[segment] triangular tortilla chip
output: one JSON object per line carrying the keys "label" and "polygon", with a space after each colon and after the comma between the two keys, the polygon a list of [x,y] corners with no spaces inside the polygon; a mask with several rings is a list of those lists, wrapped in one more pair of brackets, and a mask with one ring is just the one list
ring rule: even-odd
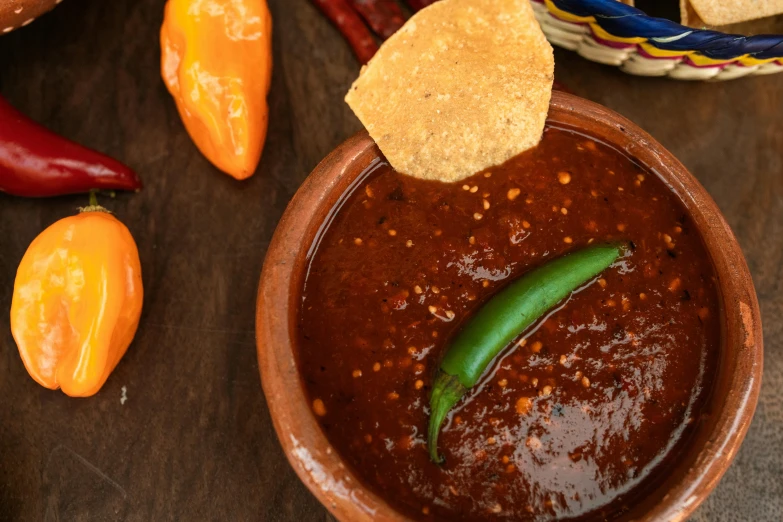
{"label": "triangular tortilla chip", "polygon": [[553,52],[533,15],[529,0],[442,0],[419,12],[385,43],[361,73],[345,99],[396,170],[420,178],[453,182],[500,163],[538,144],[542,135],[551,95],[554,65]]}

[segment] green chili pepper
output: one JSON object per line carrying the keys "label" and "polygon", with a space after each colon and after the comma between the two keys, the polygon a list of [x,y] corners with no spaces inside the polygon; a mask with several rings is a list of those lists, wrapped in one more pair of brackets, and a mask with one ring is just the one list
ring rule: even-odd
{"label": "green chili pepper", "polygon": [[590,247],[568,254],[531,271],[512,283],[486,303],[455,337],[444,357],[433,382],[433,389],[430,401],[430,418],[428,432],[428,447],[431,459],[438,464],[444,460],[438,455],[437,442],[440,428],[447,414],[469,389],[473,387],[499,352],[546,312],[576,289],[613,264],[620,255],[626,251],[626,244],[610,244]]}

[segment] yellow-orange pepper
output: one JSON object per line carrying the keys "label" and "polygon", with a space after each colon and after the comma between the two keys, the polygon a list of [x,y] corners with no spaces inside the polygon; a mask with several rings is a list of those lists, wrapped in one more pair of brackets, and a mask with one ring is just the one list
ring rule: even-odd
{"label": "yellow-orange pepper", "polygon": [[77,215],[61,219],[46,229],[31,243],[18,268],[11,307],[11,329],[27,372],[42,386],[52,389],[61,388],[66,395],[82,397],[93,395],[99,390],[126,351],[136,332],[142,308],[143,292],[139,256],[135,242],[125,225],[99,206],[89,206]]}
{"label": "yellow-orange pepper", "polygon": [[238,179],[244,179],[252,175],[258,165],[266,136],[268,123],[268,108],[266,99],[270,86],[272,61],[271,16],[265,0],[168,0],[161,32],[161,72],[164,82],[175,100],[181,117],[191,137],[199,149],[217,168]]}

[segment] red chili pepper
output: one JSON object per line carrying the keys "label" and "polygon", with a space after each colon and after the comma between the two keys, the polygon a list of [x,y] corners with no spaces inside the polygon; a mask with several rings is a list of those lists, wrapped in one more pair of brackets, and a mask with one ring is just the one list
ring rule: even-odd
{"label": "red chili pepper", "polygon": [[388,38],[403,26],[405,21],[402,11],[395,0],[350,0],[351,4],[354,8],[365,20],[372,30],[384,40]]}
{"label": "red chili pepper", "polygon": [[418,11],[432,4],[438,0],[406,0],[411,9],[415,11]]}
{"label": "red chili pepper", "polygon": [[139,190],[142,185],[136,173],[128,167],[109,157],[68,140],[48,130],[31,120],[0,98],[0,191],[18,196],[35,197],[44,197],[87,192],[94,189],[119,190]]}
{"label": "red chili pepper", "polygon": [[311,0],[340,31],[352,48],[359,61],[364,64],[370,60],[378,50],[378,46],[369,30],[359,16],[345,0]]}

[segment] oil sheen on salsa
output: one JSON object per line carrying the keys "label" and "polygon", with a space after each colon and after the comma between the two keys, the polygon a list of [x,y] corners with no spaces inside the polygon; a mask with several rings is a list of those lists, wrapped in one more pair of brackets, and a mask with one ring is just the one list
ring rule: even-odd
{"label": "oil sheen on salsa", "polygon": [[[380,159],[341,202],[332,222],[317,242],[301,296],[298,361],[311,404],[327,438],[363,482],[400,511],[416,520],[504,520],[612,519],[622,514],[666,475],[702,415],[718,356],[720,327],[714,272],[702,242],[679,200],[660,179],[614,149],[570,130],[548,127],[539,146],[502,165],[453,185],[401,176]],[[548,260],[587,245],[611,240],[629,240],[634,251],[550,312],[503,353],[445,422],[439,446],[446,463],[441,467],[429,461],[426,444],[431,381],[450,339],[481,305],[507,283]]]}

